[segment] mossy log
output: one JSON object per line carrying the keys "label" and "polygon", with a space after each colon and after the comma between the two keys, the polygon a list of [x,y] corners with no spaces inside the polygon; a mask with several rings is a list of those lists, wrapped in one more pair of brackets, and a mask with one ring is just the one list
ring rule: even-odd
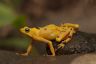
{"label": "mossy log", "polygon": [[[95,52],[96,50],[96,34],[91,34],[79,31],[75,34],[74,34],[71,40],[71,41],[64,45],[66,46],[63,48],[58,49],[55,53],[57,54],[55,55],[64,55],[75,54],[88,53]],[[59,43],[55,41],[53,41],[53,45],[56,50],[57,48],[57,46]],[[49,56],[51,54],[50,50],[48,46],[46,46],[46,50]]]}

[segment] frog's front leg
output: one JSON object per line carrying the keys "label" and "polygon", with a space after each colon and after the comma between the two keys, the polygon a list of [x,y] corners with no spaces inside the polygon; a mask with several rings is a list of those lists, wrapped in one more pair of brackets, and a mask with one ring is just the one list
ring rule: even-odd
{"label": "frog's front leg", "polygon": [[32,44],[30,43],[27,49],[27,52],[23,53],[24,54],[16,53],[17,55],[28,56],[31,51],[32,51]]}
{"label": "frog's front leg", "polygon": [[44,38],[43,37],[34,35],[35,36],[32,36],[35,40],[44,42],[44,43],[48,44],[49,47],[52,54],[51,56],[55,56],[55,53],[54,48],[51,41]]}

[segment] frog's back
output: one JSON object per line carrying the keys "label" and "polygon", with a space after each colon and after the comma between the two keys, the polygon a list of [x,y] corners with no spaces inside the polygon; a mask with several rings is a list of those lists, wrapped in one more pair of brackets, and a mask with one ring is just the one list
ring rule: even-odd
{"label": "frog's back", "polygon": [[45,28],[53,30],[55,30],[59,27],[53,24],[49,24],[49,25],[43,27]]}
{"label": "frog's back", "polygon": [[57,28],[58,30],[58,26],[54,25],[55,24],[51,24],[46,26],[45,26],[40,29],[39,34],[41,36],[47,39],[55,39],[58,33]]}

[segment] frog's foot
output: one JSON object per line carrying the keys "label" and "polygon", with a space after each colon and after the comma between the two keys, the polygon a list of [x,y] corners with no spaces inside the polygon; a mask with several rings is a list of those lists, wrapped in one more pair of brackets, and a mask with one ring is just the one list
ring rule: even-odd
{"label": "frog's foot", "polygon": [[58,45],[58,50],[60,48],[64,48],[65,44],[61,43],[59,44]]}
{"label": "frog's foot", "polygon": [[28,53],[22,53],[24,54],[16,53],[16,55],[27,56],[28,56]]}

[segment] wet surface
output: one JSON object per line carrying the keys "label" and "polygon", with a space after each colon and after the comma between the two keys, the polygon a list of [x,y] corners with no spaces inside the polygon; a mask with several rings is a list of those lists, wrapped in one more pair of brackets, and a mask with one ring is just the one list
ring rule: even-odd
{"label": "wet surface", "polygon": [[0,64],[96,64],[96,54],[95,53],[87,54],[80,54],[66,55],[52,57],[50,56],[29,56],[25,57],[23,56],[19,56],[12,52],[6,51],[1,51],[0,49]]}

